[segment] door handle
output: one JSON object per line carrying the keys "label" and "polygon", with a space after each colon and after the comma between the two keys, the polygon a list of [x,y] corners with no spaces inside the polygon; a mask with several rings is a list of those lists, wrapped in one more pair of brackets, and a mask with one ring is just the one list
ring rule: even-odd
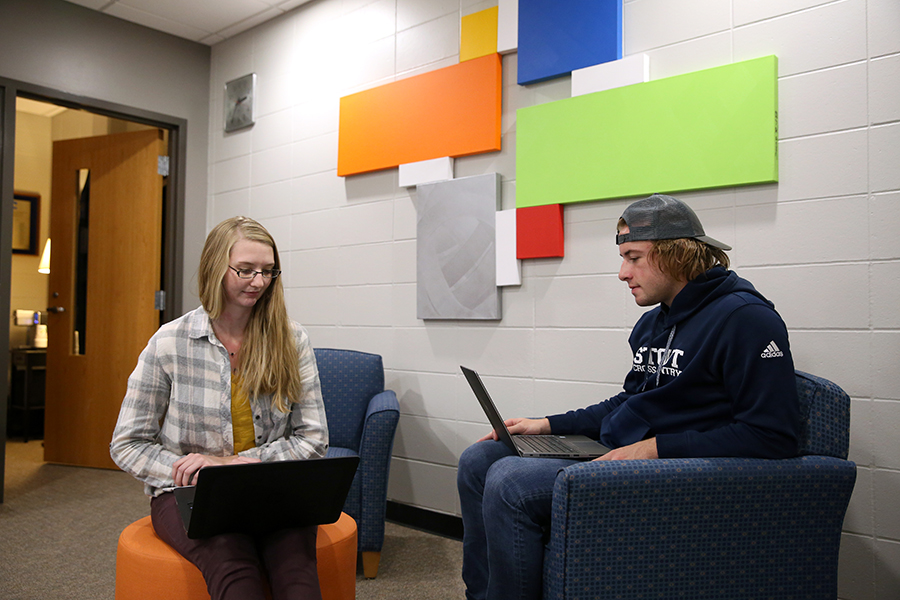
{"label": "door handle", "polygon": [[52,306],[54,307],[49,307],[47,308],[47,312],[54,313],[60,313],[65,312],[65,308],[61,306]]}

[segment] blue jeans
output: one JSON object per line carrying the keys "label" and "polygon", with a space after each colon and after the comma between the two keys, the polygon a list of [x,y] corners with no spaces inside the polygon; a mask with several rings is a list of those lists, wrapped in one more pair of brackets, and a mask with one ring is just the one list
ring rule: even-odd
{"label": "blue jeans", "polygon": [[550,525],[553,488],[558,471],[577,462],[575,460],[524,458],[514,455],[502,442],[486,441],[474,444],[464,451],[459,461],[458,486],[464,530],[463,543],[463,575],[467,600],[539,600],[542,596],[544,529]]}

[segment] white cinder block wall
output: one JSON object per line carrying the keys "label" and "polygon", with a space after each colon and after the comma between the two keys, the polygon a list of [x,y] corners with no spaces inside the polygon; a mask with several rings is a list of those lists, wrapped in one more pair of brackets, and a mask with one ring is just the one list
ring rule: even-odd
{"label": "white cinder block wall", "polygon": [[[315,345],[359,349],[383,354],[389,386],[399,395],[402,413],[394,454],[389,494],[392,500],[444,513],[459,514],[454,471],[459,453],[488,428],[457,367],[464,363],[483,372],[505,415],[542,415],[597,401],[617,392],[628,367],[627,334],[640,312],[617,277],[618,259],[612,230],[628,199],[566,206],[566,258],[526,261],[521,287],[504,289],[502,322],[424,322],[416,319],[416,193],[399,188],[397,169],[344,179],[336,177],[339,98],[343,95],[458,62],[460,17],[495,5],[497,0],[314,0],[279,18],[212,47],[209,226],[236,213],[260,219],[276,235],[284,262],[290,314],[308,327]],[[833,379],[853,396],[851,457],[859,466],[859,477],[845,525],[840,574],[841,598],[857,600],[900,598],[900,442],[900,312],[900,4],[895,0],[624,0],[625,54],[649,53],[654,79],[770,54],[779,56],[780,180],[778,184],[679,194],[697,209],[709,233],[733,245],[733,266],[773,300],[789,325],[796,367]],[[569,78],[527,87],[516,86],[517,56],[504,57],[503,151],[456,160],[456,177],[499,172],[503,181],[503,208],[515,207],[515,109],[569,96]],[[251,129],[224,136],[221,125],[223,83],[248,72],[258,73],[258,123]]]}

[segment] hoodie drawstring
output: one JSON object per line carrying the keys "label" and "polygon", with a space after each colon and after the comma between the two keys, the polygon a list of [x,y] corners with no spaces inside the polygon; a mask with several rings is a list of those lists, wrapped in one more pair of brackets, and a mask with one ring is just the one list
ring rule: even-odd
{"label": "hoodie drawstring", "polygon": [[[668,362],[672,355],[671,346],[677,326],[673,325],[667,340],[667,344],[664,350],[662,359],[657,367],[655,387],[659,387],[662,369]],[[649,373],[648,376],[643,383],[638,392],[643,392],[645,389],[649,380]]]}

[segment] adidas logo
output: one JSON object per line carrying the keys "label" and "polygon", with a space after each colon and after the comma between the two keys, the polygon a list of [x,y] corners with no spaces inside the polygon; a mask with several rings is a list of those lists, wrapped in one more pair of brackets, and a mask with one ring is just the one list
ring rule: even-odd
{"label": "adidas logo", "polygon": [[763,358],[775,358],[782,357],[785,355],[777,346],[773,340],[768,345],[764,351],[760,356]]}

